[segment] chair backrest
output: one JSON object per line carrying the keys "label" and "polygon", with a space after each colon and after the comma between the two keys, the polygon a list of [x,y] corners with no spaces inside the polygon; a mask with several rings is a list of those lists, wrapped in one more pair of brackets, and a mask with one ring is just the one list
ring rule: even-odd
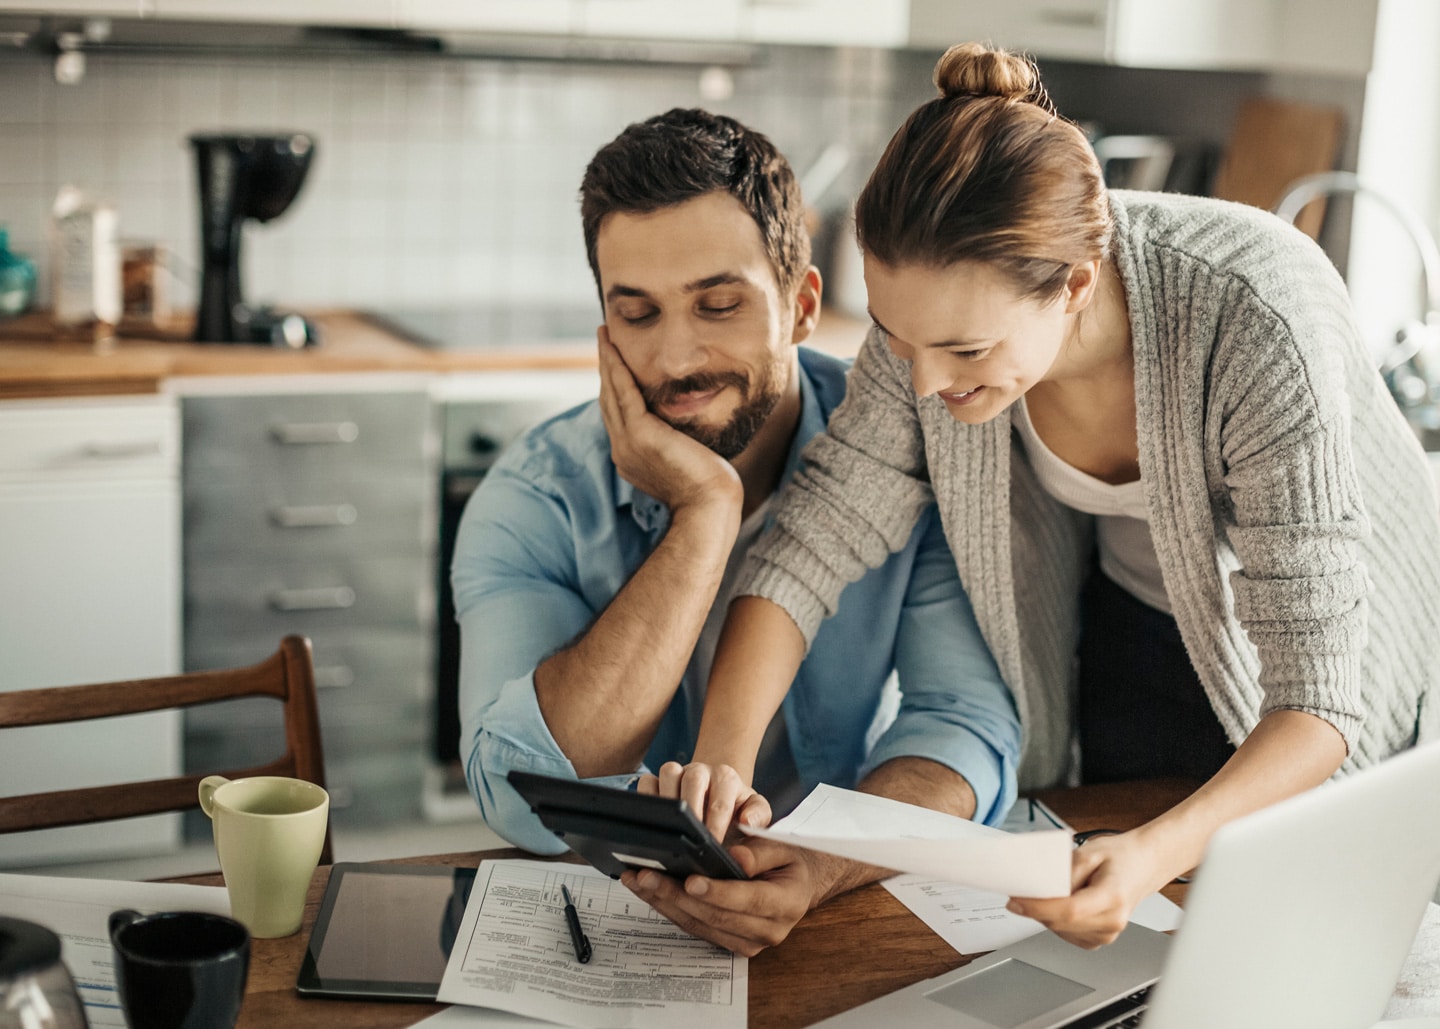
{"label": "chair backrest", "polygon": [[[297,636],[286,636],[275,653],[258,664],[235,669],[204,671],[154,679],[0,692],[0,747],[5,728],[57,724],[196,705],[253,696],[271,696],[283,703],[286,750],[281,757],[267,764],[243,769],[212,769],[181,777],[30,794],[0,798],[0,834],[59,827],[198,808],[198,784],[208,774],[220,774],[232,779],[266,774],[300,778],[324,787],[325,780],[310,640]],[[328,825],[321,863],[332,863],[332,849]]]}

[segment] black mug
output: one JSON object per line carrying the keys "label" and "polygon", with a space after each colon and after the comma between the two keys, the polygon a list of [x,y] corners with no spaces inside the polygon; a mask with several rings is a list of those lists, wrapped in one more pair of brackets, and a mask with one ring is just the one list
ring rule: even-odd
{"label": "black mug", "polygon": [[248,972],[251,936],[242,924],[225,916],[199,912],[164,912],[145,916],[133,910],[120,910],[109,916],[109,932],[115,956],[115,972],[120,1002],[131,1029],[233,1029],[238,1017]]}

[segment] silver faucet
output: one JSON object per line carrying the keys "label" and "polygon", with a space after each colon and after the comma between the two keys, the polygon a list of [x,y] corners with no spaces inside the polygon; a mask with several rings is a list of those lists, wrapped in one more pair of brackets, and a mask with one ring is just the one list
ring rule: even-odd
{"label": "silver faucet", "polygon": [[1370,197],[1393,216],[1412,239],[1420,255],[1427,310],[1420,318],[1409,320],[1397,331],[1395,341],[1380,359],[1379,368],[1396,401],[1427,448],[1440,451],[1440,248],[1422,221],[1406,207],[1347,171],[1330,171],[1302,177],[1291,184],[1275,206],[1273,213],[1292,224],[1302,209],[1313,200],[1334,194],[1362,194]]}

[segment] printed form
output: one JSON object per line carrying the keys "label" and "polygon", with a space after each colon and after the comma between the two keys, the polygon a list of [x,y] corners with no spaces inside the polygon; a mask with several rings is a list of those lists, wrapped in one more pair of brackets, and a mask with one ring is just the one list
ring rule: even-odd
{"label": "printed form", "polygon": [[[724,1029],[744,1029],[747,1020],[748,960],[685,933],[616,881],[588,866],[526,860],[482,861],[438,994],[438,1001],[497,1009],[587,1029],[664,1029],[684,1023]],[[561,885],[568,886],[594,953],[588,965],[577,962],[564,915]]]}

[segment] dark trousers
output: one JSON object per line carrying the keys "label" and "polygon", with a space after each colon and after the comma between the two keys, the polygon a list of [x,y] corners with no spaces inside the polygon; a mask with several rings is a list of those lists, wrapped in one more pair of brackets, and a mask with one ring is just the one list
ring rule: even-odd
{"label": "dark trousers", "polygon": [[1192,666],[1173,617],[1136,599],[1095,567],[1083,592],[1079,651],[1079,717],[1082,779],[1086,784],[1160,777],[1210,778],[1234,752]]}

